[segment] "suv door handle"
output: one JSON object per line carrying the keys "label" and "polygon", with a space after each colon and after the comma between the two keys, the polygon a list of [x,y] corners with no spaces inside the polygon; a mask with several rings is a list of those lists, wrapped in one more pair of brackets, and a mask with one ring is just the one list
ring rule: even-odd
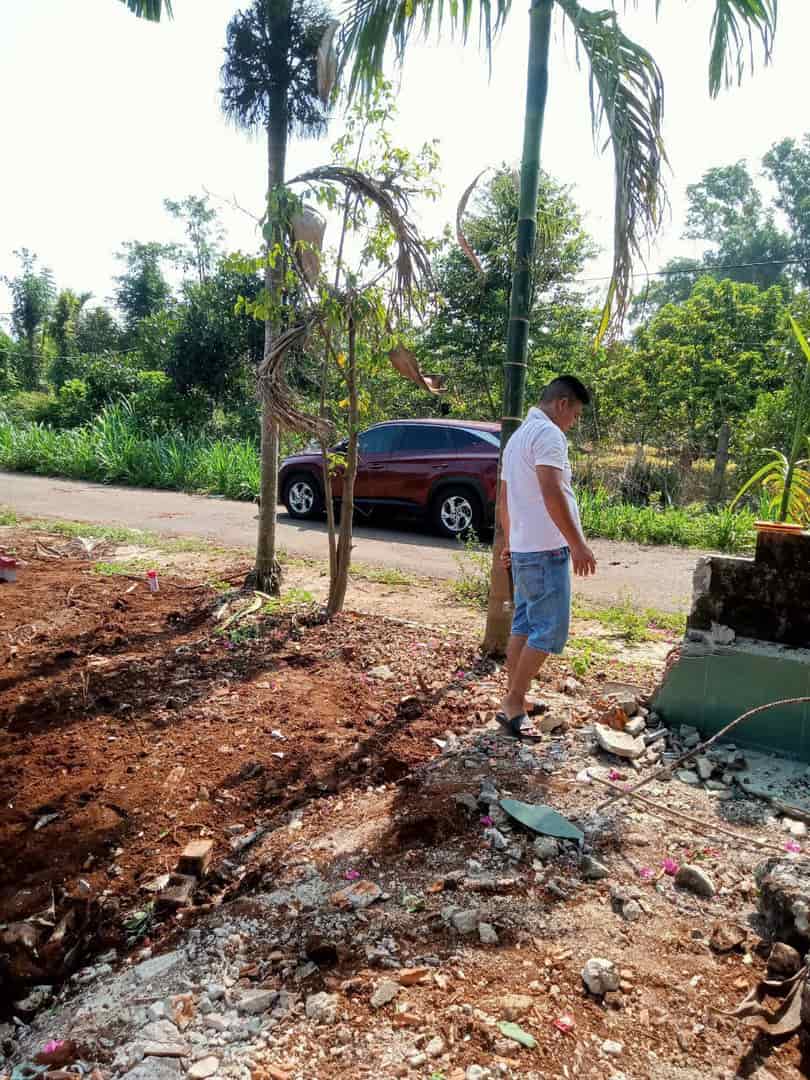
{"label": "suv door handle", "polygon": [[369,470],[383,470],[385,467],[385,465],[381,463],[374,464],[370,464],[368,467]]}
{"label": "suv door handle", "polygon": [[448,462],[444,462],[432,465],[432,468],[436,470],[440,470],[448,468]]}

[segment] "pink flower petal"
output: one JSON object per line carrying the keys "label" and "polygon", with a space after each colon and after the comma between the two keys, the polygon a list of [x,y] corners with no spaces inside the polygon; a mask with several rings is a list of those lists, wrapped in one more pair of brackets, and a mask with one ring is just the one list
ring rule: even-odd
{"label": "pink flower petal", "polygon": [[679,868],[678,863],[673,859],[667,858],[662,862],[662,867],[665,873],[670,876],[673,876],[677,874]]}
{"label": "pink flower petal", "polygon": [[801,847],[797,841],[793,840],[789,840],[785,845],[785,851],[792,853],[801,853]]}
{"label": "pink flower petal", "polygon": [[652,869],[648,867],[643,867],[639,869],[639,876],[644,880],[649,880],[654,877],[654,873]]}
{"label": "pink flower petal", "polygon": [[494,826],[494,821],[490,816],[486,815],[481,818],[480,821],[481,825],[487,828]]}
{"label": "pink flower petal", "polygon": [[354,869],[350,869],[345,872],[344,877],[347,880],[351,881],[358,880],[361,876],[360,872]]}

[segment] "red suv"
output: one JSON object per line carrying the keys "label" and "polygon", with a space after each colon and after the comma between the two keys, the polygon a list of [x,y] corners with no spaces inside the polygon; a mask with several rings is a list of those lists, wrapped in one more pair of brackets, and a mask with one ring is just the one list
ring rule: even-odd
{"label": "red suv", "polygon": [[[500,432],[498,424],[447,420],[405,420],[380,423],[359,435],[359,462],[354,495],[359,510],[385,509],[404,510],[428,516],[444,536],[457,537],[491,527],[494,516]],[[295,518],[313,518],[325,511],[320,451],[306,452],[286,458],[280,468],[279,489],[288,513]],[[332,498],[340,500],[342,493],[342,476],[339,470],[332,480]],[[346,440],[332,448],[335,453],[345,452]]]}

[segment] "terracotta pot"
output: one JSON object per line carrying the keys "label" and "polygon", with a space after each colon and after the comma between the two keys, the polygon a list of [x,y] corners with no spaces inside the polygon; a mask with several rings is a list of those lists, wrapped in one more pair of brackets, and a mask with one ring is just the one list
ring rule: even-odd
{"label": "terracotta pot", "polygon": [[792,533],[804,533],[804,526],[800,524],[762,521],[756,521],[754,524],[757,532],[767,532]]}

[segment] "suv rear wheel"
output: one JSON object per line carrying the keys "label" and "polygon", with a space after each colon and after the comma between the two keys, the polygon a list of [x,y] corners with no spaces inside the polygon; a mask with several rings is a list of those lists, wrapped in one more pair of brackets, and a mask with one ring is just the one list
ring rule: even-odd
{"label": "suv rear wheel", "polygon": [[480,499],[472,489],[462,486],[450,486],[441,490],[434,499],[432,505],[432,514],[434,525],[442,535],[453,538],[463,538],[473,533],[480,534],[483,516]]}
{"label": "suv rear wheel", "polygon": [[310,519],[318,516],[324,509],[323,500],[319,486],[311,475],[303,474],[296,474],[289,479],[285,487],[283,501],[291,517],[299,519]]}

